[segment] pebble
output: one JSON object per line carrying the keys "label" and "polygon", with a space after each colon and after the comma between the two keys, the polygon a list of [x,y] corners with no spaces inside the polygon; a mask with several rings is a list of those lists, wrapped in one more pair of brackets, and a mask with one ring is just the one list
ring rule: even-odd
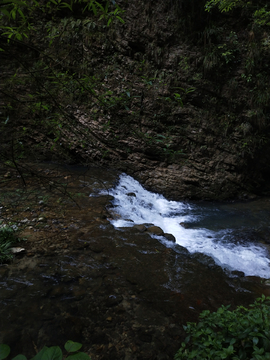
{"label": "pebble", "polygon": [[22,220],[21,219],[20,223],[28,223],[30,221],[26,218]]}

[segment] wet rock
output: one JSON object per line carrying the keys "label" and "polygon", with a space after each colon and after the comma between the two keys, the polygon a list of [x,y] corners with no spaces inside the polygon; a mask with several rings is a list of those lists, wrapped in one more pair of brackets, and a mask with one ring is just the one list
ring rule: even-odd
{"label": "wet rock", "polygon": [[35,255],[35,253],[33,252],[27,252],[26,256],[29,257],[31,257]]}
{"label": "wet rock", "polygon": [[129,273],[131,274],[126,274],[126,279],[129,283],[133,285],[137,285],[139,283],[139,279],[137,277],[134,273]]}
{"label": "wet rock", "polygon": [[[79,219],[80,231],[69,227],[70,234],[61,230],[58,235],[51,238],[47,227],[45,234],[34,233],[33,240],[26,243],[27,257],[9,265],[9,270],[0,265],[0,275],[5,278],[3,283],[6,289],[0,292],[2,301],[0,308],[3,325],[0,331],[5,342],[20,347],[12,356],[23,353],[30,359],[33,355],[32,342],[27,343],[29,337],[40,349],[45,344],[49,346],[57,339],[59,345],[64,344],[67,339],[82,342],[89,352],[93,360],[141,360],[145,359],[166,360],[172,359],[185,336],[182,326],[187,321],[196,321],[200,311],[207,308],[214,310],[223,303],[228,304],[233,301],[236,306],[251,295],[246,291],[239,297],[240,290],[235,291],[235,287],[227,285],[232,280],[215,271],[192,258],[187,249],[177,244],[168,249],[145,231],[148,227],[157,228],[162,235],[162,230],[152,224],[143,224],[119,231],[109,224],[104,225],[94,220],[101,217],[106,201],[100,197],[96,197],[90,212],[84,208],[77,213],[72,205],[70,212],[61,227],[74,223],[74,218]],[[270,287],[267,279],[263,285],[267,292]],[[27,351],[21,350],[25,343]],[[232,279],[241,282],[245,279]],[[49,215],[52,219],[58,215]],[[215,300],[208,300],[208,296]],[[12,337],[19,334],[18,338]]]}
{"label": "wet rock", "polygon": [[136,197],[136,194],[132,192],[128,193],[125,195],[132,197]]}
{"label": "wet rock", "polygon": [[147,230],[147,227],[145,225],[141,224],[139,225],[135,225],[134,224],[133,229],[139,230],[137,231],[143,232]]}
{"label": "wet rock", "polygon": [[155,235],[161,236],[165,234],[164,233],[162,229],[160,227],[156,226],[152,226],[148,227],[147,231]]}
{"label": "wet rock", "polygon": [[171,234],[169,233],[164,233],[163,235],[167,240],[175,243],[176,241],[175,237]]}
{"label": "wet rock", "polygon": [[112,307],[116,306],[122,302],[123,298],[121,295],[109,295],[106,302],[106,306],[108,307]]}
{"label": "wet rock", "polygon": [[0,266],[0,276],[4,276],[8,273],[8,269],[1,264],[3,266]]}
{"label": "wet rock", "polygon": [[201,253],[196,253],[192,255],[192,257],[199,261],[201,264],[206,265],[209,269],[213,269],[217,270],[219,268],[216,264],[214,260],[209,256]]}
{"label": "wet rock", "polygon": [[92,342],[95,344],[105,344],[109,343],[109,341],[108,337],[104,332],[103,330],[99,329],[97,329],[93,334],[91,338]]}
{"label": "wet rock", "polygon": [[232,271],[231,274],[238,277],[245,277],[245,273],[244,272],[235,270],[236,271]]}
{"label": "wet rock", "polygon": [[140,328],[138,331],[138,338],[143,342],[151,343],[152,339],[152,331],[144,328]]}
{"label": "wet rock", "polygon": [[183,222],[181,222],[180,225],[186,229],[190,228],[191,227],[190,224]]}
{"label": "wet rock", "polygon": [[115,211],[111,210],[110,212],[110,216],[111,215],[113,219],[117,219],[121,218],[121,215]]}
{"label": "wet rock", "polygon": [[104,246],[103,245],[96,242],[91,242],[90,244],[86,244],[88,245],[87,248],[89,245],[90,250],[96,253],[100,253],[103,252],[104,248]]}
{"label": "wet rock", "polygon": [[[108,203],[114,200],[114,197],[110,195],[99,195],[99,200],[100,204],[102,204],[104,206],[108,205]],[[98,191],[100,191],[99,189]]]}
{"label": "wet rock", "polygon": [[[47,295],[51,298],[59,297],[63,296],[67,296],[66,292],[65,294],[66,289],[64,285],[59,285],[61,286],[56,286],[52,287],[52,288]],[[70,294],[71,293],[67,294],[70,295]]]}
{"label": "wet rock", "polygon": [[72,291],[73,295],[76,300],[81,300],[86,294],[86,289],[82,287],[76,286],[75,286]]}

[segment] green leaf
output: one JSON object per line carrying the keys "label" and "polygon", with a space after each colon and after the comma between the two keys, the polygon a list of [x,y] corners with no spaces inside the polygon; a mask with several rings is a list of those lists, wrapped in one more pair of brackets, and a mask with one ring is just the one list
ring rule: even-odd
{"label": "green leaf", "polygon": [[125,22],[121,17],[117,16],[116,17],[120,22],[124,24]]}
{"label": "green leaf", "polygon": [[79,350],[82,346],[82,344],[68,340],[64,346],[65,350],[68,352],[74,352]]}
{"label": "green leaf", "polygon": [[14,21],[16,18],[16,9],[14,8],[10,13],[10,14]]}
{"label": "green leaf", "polygon": [[97,10],[95,5],[93,2],[92,6],[92,10],[95,16],[97,15]]}
{"label": "green leaf", "polygon": [[156,136],[164,139],[166,139],[166,136],[162,135],[163,134],[159,134]]}
{"label": "green leaf", "polygon": [[72,5],[69,5],[69,4],[65,2],[66,3],[61,3],[61,7],[64,8],[66,7],[70,9],[71,12],[72,10]]}
{"label": "green leaf", "polygon": [[42,357],[42,360],[62,360],[63,355],[62,352],[62,351],[59,346],[53,346],[49,348],[47,348]]}
{"label": "green leaf", "polygon": [[25,356],[21,354],[18,355],[11,360],[27,360],[26,356]]}
{"label": "green leaf", "polygon": [[44,346],[31,360],[41,360],[43,355],[48,348],[49,347]]}
{"label": "green leaf", "polygon": [[95,2],[98,7],[103,11],[101,12],[105,12],[105,10],[103,6],[98,2]]}
{"label": "green leaf", "polygon": [[10,351],[10,347],[8,345],[4,344],[0,344],[0,360],[4,359],[9,355]]}
{"label": "green leaf", "polygon": [[270,351],[270,337],[266,338],[264,338],[263,341],[263,346],[266,351]]}
{"label": "green leaf", "polygon": [[80,352],[75,354],[70,355],[65,359],[67,360],[91,360],[91,358],[86,353]]}
{"label": "green leaf", "polygon": [[0,360],[4,359],[8,356],[10,352],[10,348],[9,346],[4,344],[0,344]]}
{"label": "green leaf", "polygon": [[19,13],[23,20],[25,20],[25,17],[22,11],[20,10],[22,9],[18,9],[18,13]]}
{"label": "green leaf", "polygon": [[7,16],[8,17],[10,17],[10,13],[7,9],[3,8],[1,8],[1,13]]}

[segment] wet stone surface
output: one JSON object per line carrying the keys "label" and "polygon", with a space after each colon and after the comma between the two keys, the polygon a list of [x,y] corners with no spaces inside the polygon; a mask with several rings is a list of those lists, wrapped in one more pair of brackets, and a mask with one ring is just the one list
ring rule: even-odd
{"label": "wet stone surface", "polygon": [[[184,249],[179,246],[167,247],[139,227],[116,230],[107,219],[111,216],[106,209],[112,198],[106,195],[79,198],[80,209],[72,203],[65,204],[64,212],[60,217],[50,215],[50,201],[47,205],[46,223],[50,228],[40,228],[40,232],[26,228],[25,232],[32,235],[23,245],[25,252],[17,255],[12,263],[0,266],[0,341],[9,344],[12,349],[12,356],[22,353],[29,357],[45,345],[62,345],[69,339],[83,343],[83,349],[94,359],[130,359],[134,360],[147,359],[172,359],[185,336],[182,325],[189,321],[196,321],[200,312],[205,309],[214,310],[221,305],[248,305],[265,290],[257,279],[249,279],[242,276],[227,277],[221,269],[199,256],[192,256]],[[93,171],[87,174],[88,184],[93,184],[91,176],[98,177],[109,186],[116,180],[117,174],[109,174],[104,171],[97,174]],[[71,183],[74,189],[81,184],[78,175]],[[88,185],[85,193],[90,193],[94,190]]]}

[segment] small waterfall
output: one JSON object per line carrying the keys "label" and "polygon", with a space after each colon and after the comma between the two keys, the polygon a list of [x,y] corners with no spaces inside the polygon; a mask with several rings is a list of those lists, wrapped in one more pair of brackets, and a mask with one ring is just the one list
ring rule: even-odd
{"label": "small waterfall", "polygon": [[253,242],[246,238],[235,236],[237,227],[245,228],[243,221],[245,214],[227,210],[221,210],[213,204],[201,205],[166,200],[163,196],[146,190],[134,179],[126,174],[122,174],[116,187],[109,190],[109,194],[114,197],[115,212],[119,215],[119,219],[112,220],[112,224],[116,227],[129,227],[135,224],[151,223],[162,228],[165,233],[170,233],[174,235],[178,244],[185,247],[192,253],[203,253],[213,258],[217,264],[230,270],[236,270],[244,272],[246,276],[258,276],[264,278],[270,278],[270,261],[269,254],[266,247],[257,242]]}

